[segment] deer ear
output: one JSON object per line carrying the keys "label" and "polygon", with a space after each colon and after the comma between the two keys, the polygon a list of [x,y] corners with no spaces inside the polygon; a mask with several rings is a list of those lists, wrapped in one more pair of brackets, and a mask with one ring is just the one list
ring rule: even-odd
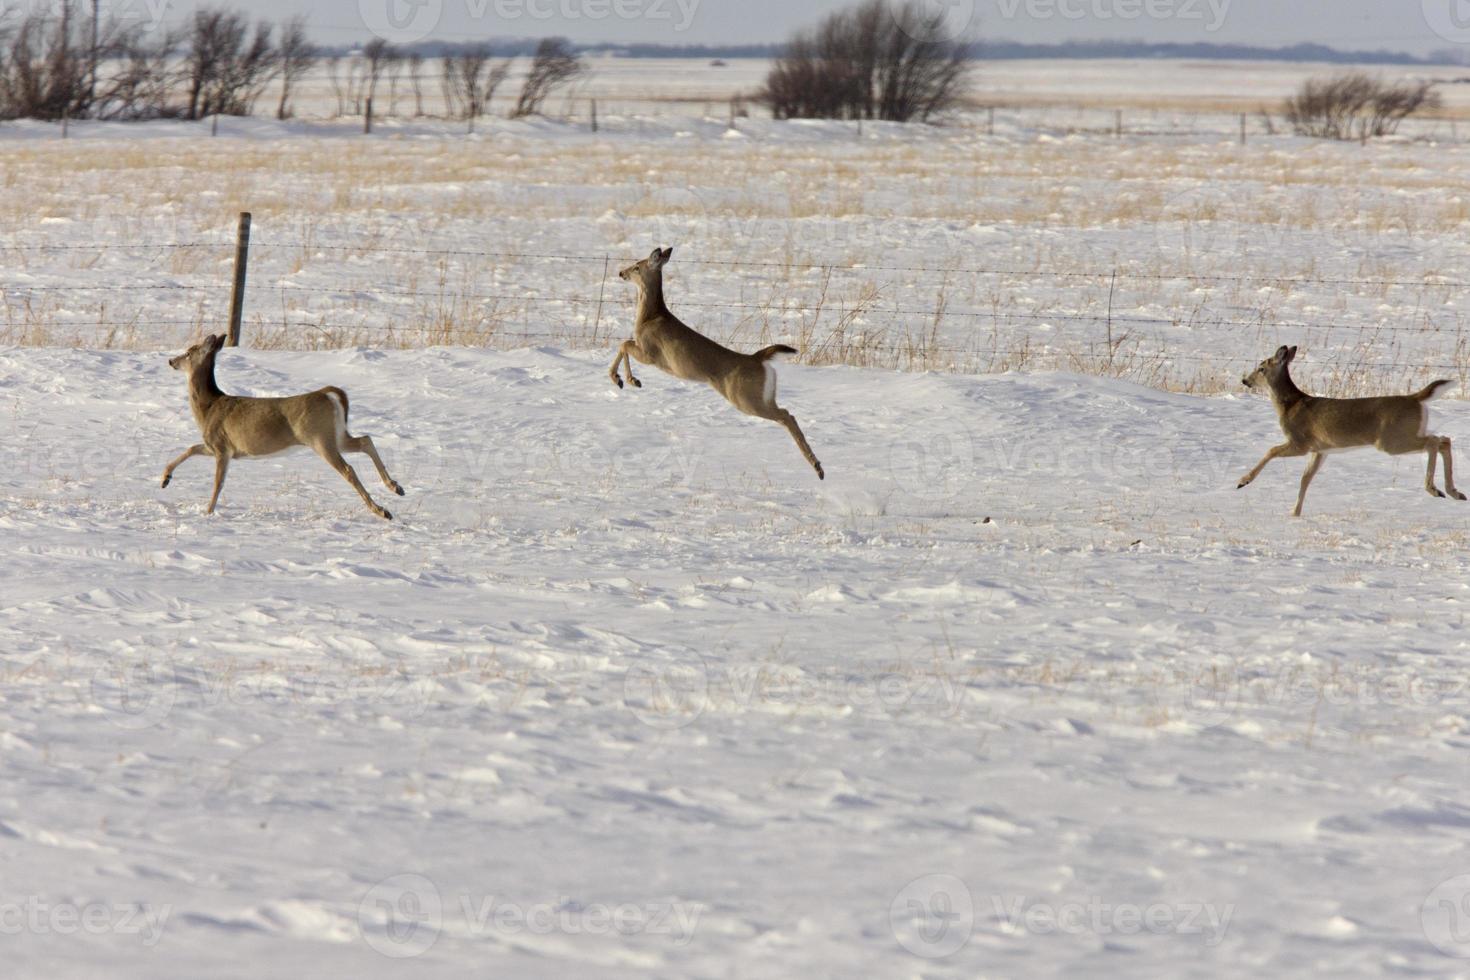
{"label": "deer ear", "polygon": [[1287,359],[1290,355],[1289,347],[1282,345],[1275,354],[1273,359],[1279,361]]}
{"label": "deer ear", "polygon": [[1289,361],[1293,359],[1296,355],[1298,350],[1297,346],[1291,346],[1287,352],[1286,359]]}
{"label": "deer ear", "polygon": [[662,252],[662,260],[665,264],[671,259],[673,252],[673,247],[667,247]]}
{"label": "deer ear", "polygon": [[662,264],[663,258],[661,248],[655,247],[650,254],[648,261],[653,264]]}

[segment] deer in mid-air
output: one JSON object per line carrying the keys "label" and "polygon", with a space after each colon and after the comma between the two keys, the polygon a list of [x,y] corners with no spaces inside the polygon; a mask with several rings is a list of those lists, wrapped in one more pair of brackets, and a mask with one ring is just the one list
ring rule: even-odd
{"label": "deer in mid-air", "polygon": [[777,379],[772,359],[798,352],[787,345],[774,344],[752,354],[743,354],[725,347],[687,326],[668,310],[663,295],[662,270],[672,257],[672,247],[664,249],[655,248],[649,257],[619,271],[620,279],[634,283],[639,293],[633,339],[623,342],[608,372],[613,382],[623,388],[618,365],[624,365],[628,381],[635,387],[643,386],[633,375],[630,357],[684,380],[708,383],[741,412],[783,424],[820,479],[824,479],[824,472],[793,415],[776,404]]}
{"label": "deer in mid-air", "polygon": [[[1369,445],[1393,456],[1422,451],[1427,453],[1426,491],[1434,497],[1467,498],[1454,487],[1450,438],[1428,434],[1428,402],[1453,381],[1438,379],[1412,395],[1340,399],[1311,396],[1303,392],[1290,378],[1289,368],[1298,348],[1283,346],[1241,381],[1249,388],[1268,387],[1287,441],[1270,449],[1261,461],[1239,481],[1238,488],[1248,486],[1271,460],[1280,457],[1311,456],[1301,480],[1299,493],[1292,516],[1300,517],[1306,490],[1328,454]],[[1434,479],[1437,454],[1443,457],[1445,491],[1437,490]]]}
{"label": "deer in mid-air", "polygon": [[392,515],[373,500],[343,456],[344,452],[365,453],[372,460],[383,483],[401,497],[404,489],[390,477],[369,435],[352,437],[347,430],[349,404],[345,391],[333,386],[289,397],[249,397],[224,394],[215,382],[215,360],[226,339],[223,335],[212,335],[169,360],[170,368],[188,373],[190,406],[204,441],[189,448],[165,468],[161,487],[169,487],[174,469],[193,456],[206,455],[215,458],[215,478],[207,513],[213,514],[230,461],[236,458],[258,458],[273,455],[299,445],[313,449],[357,491],[371,511],[378,516],[391,521]]}

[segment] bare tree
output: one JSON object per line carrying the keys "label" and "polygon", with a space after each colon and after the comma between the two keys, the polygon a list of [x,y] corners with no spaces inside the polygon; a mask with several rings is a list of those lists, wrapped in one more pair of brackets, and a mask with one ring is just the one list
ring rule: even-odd
{"label": "bare tree", "polygon": [[340,72],[342,59],[340,55],[332,54],[326,61],[326,69],[337,103],[337,116],[340,117],[346,114],[346,104],[348,100],[348,92],[345,86]]}
{"label": "bare tree", "polygon": [[546,38],[539,43],[526,79],[512,114],[513,119],[538,113],[545,100],[556,88],[569,82],[584,72],[586,68],[581,59],[574,51],[566,38]]}
{"label": "bare tree", "polygon": [[485,114],[496,90],[508,75],[513,59],[508,58],[493,66],[490,65],[492,55],[489,45],[478,45],[465,48],[457,54],[445,56],[443,60],[443,81],[447,108],[450,115],[466,119],[474,119]]}
{"label": "bare tree", "polygon": [[71,3],[64,3],[56,15],[40,11],[27,14],[4,36],[4,49],[0,56],[0,112],[10,118],[60,119],[67,116],[79,116],[85,113],[88,85],[88,58],[76,47]]}
{"label": "bare tree", "polygon": [[284,121],[291,115],[291,97],[296,83],[312,71],[318,59],[317,49],[307,38],[305,16],[297,16],[287,21],[282,27],[278,48],[281,83],[281,93],[277,111],[277,118]]}
{"label": "bare tree", "polygon": [[185,66],[188,90],[187,119],[198,119],[214,114],[248,115],[262,91],[274,76],[279,66],[278,54],[272,40],[272,27],[264,22],[257,24],[252,36],[245,15],[220,9],[204,8],[196,11],[190,24]]}
{"label": "bare tree", "polygon": [[92,114],[95,118],[130,120],[179,116],[184,112],[173,100],[177,77],[174,52],[181,39],[179,33],[167,32],[151,36],[141,25],[112,32],[100,45],[102,56],[115,66],[108,76],[99,80]]}
{"label": "bare tree", "polygon": [[362,53],[363,58],[362,79],[365,88],[362,94],[370,104],[374,99],[378,84],[387,68],[398,56],[396,49],[388,42],[381,38],[376,38],[364,46]]}
{"label": "bare tree", "polygon": [[413,51],[408,57],[408,72],[415,103],[415,117],[421,117],[425,114],[422,87],[422,74],[425,61],[424,55],[418,51]]}
{"label": "bare tree", "polygon": [[973,64],[971,46],[967,41],[948,38],[944,29],[945,12],[920,0],[867,0],[854,8],[831,15],[816,27],[794,35],[770,71],[762,97],[777,118],[831,118],[924,121],[961,103]]}
{"label": "bare tree", "polygon": [[1339,140],[1360,140],[1394,134],[1403,120],[1421,110],[1433,110],[1442,106],[1442,98],[1427,81],[1392,84],[1357,70],[1322,79],[1308,79],[1295,96],[1287,100],[1283,107],[1284,115],[1297,134]]}
{"label": "bare tree", "polygon": [[[29,13],[10,26],[0,26],[0,116],[11,118],[143,118],[170,114],[169,97],[173,76],[168,57],[178,38],[165,33],[149,44],[141,27],[112,18],[100,22],[101,3],[93,2],[91,18],[78,15],[76,0],[64,0],[57,8]],[[102,75],[103,64],[114,65],[110,78]]]}

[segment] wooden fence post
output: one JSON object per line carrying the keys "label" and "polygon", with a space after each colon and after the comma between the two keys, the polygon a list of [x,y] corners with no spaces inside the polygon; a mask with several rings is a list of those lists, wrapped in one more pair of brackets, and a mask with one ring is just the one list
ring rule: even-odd
{"label": "wooden fence post", "polygon": [[370,96],[366,101],[365,105],[364,126],[364,134],[371,134],[373,122],[373,100]]}
{"label": "wooden fence post", "polygon": [[242,212],[239,217],[235,271],[227,346],[237,347],[239,343],[243,313],[244,296],[247,278],[248,256],[252,219],[251,212]]}

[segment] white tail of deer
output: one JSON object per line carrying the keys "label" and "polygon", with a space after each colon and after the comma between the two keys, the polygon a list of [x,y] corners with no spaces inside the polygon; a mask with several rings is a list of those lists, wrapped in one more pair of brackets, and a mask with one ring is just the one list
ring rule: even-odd
{"label": "white tail of deer", "polygon": [[662,268],[671,258],[673,249],[655,249],[649,257],[620,271],[619,277],[638,286],[639,296],[633,339],[623,342],[609,370],[610,377],[621,389],[620,364],[625,368],[629,383],[638,388],[642,384],[633,376],[630,357],[687,381],[706,382],[738,409],[747,414],[777,422],[785,427],[821,480],[825,474],[794,417],[776,404],[777,381],[772,358],[798,353],[787,345],[772,345],[752,354],[743,354],[727,348],[688,327],[668,310],[663,297]]}
{"label": "white tail of deer", "polygon": [[372,460],[383,483],[398,495],[405,494],[400,485],[391,479],[369,435],[352,437],[347,430],[349,407],[347,395],[341,388],[327,387],[305,394],[274,398],[233,396],[222,393],[215,380],[215,360],[226,339],[222,334],[208,337],[168,362],[173,369],[188,372],[191,410],[204,439],[167,465],[161,485],[168,488],[175,468],[191,457],[203,454],[216,458],[213,489],[207,512],[213,514],[231,459],[271,456],[296,446],[311,447],[356,490],[373,513],[391,521],[391,514],[372,499],[349,464],[342,457],[343,452],[364,453]]}
{"label": "white tail of deer", "polygon": [[[1289,368],[1298,348],[1284,346],[1241,380],[1249,388],[1268,386],[1287,442],[1270,449],[1259,463],[1239,481],[1238,488],[1246,487],[1273,458],[1312,455],[1301,481],[1293,516],[1300,516],[1306,491],[1328,453],[1371,446],[1393,456],[1420,451],[1427,452],[1426,490],[1435,497],[1467,498],[1454,487],[1450,438],[1428,434],[1428,402],[1453,381],[1438,379],[1412,395],[1344,399],[1316,397],[1302,392],[1290,377]],[[1445,492],[1438,490],[1434,483],[1436,456],[1443,456]]]}

